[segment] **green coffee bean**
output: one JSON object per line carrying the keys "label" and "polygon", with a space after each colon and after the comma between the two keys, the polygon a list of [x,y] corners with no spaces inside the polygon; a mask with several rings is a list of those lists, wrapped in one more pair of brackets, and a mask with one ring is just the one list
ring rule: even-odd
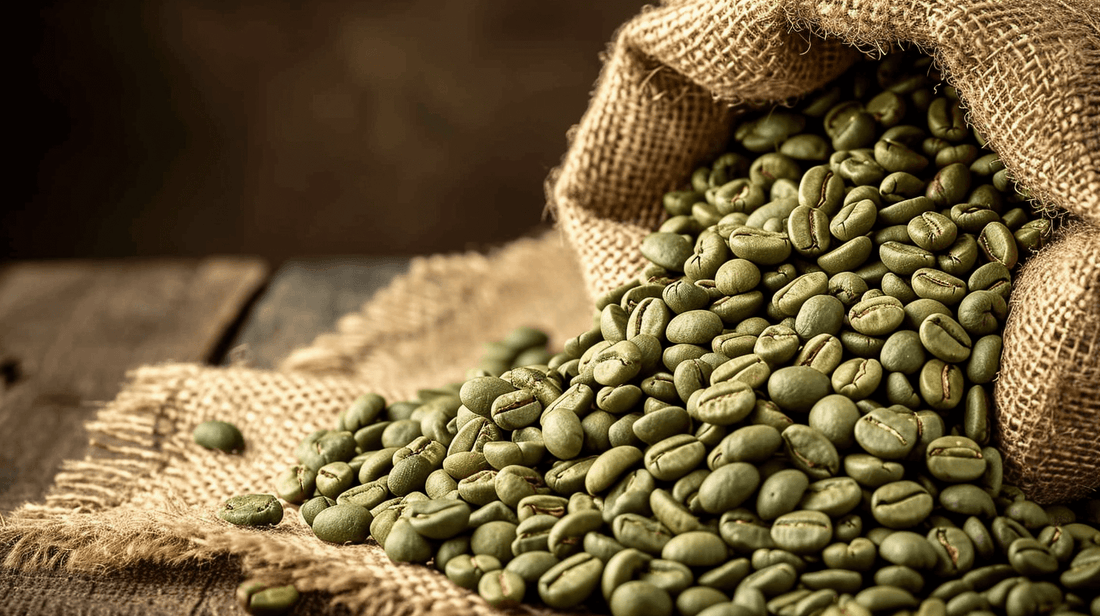
{"label": "green coffee bean", "polygon": [[273,616],[285,613],[293,607],[300,598],[300,594],[293,584],[274,586],[262,582],[249,580],[239,585],[236,591],[236,598],[238,603],[246,613],[258,615]]}
{"label": "green coffee bean", "polygon": [[781,435],[783,439],[786,453],[795,467],[801,470],[813,479],[822,479],[836,475],[839,470],[840,460],[835,447],[824,434],[808,426],[795,424],[784,429]]}
{"label": "green coffee bean", "polygon": [[886,484],[876,489],[872,496],[871,506],[872,514],[879,523],[888,528],[901,529],[913,527],[928,517],[933,507],[933,499],[926,489],[914,482],[902,480]]}
{"label": "green coffee bean", "polygon": [[370,511],[358,505],[338,503],[316,514],[312,528],[315,535],[321,540],[339,544],[364,542],[369,533],[373,517]]}
{"label": "green coffee bean", "polygon": [[981,446],[970,439],[964,437],[946,436],[932,441],[927,448],[926,464],[929,471],[933,476],[942,481],[955,483],[971,481],[979,478],[984,474],[986,467],[986,462],[982,455]]}
{"label": "green coffee bean", "polygon": [[641,614],[651,614],[655,616],[670,616],[673,612],[673,602],[671,596],[666,590],[659,588],[648,582],[640,580],[632,580],[624,583],[616,588],[609,597],[609,606],[613,615],[618,616],[631,616]]}
{"label": "green coffee bean", "polygon": [[934,356],[951,363],[960,363],[969,358],[972,346],[971,339],[962,325],[947,315],[935,314],[925,319],[922,323],[919,330],[920,340],[925,349]]}
{"label": "green coffee bean", "polygon": [[760,475],[755,466],[744,462],[731,462],[715,470],[704,479],[698,490],[699,504],[704,511],[713,514],[720,514],[738,507],[754,493],[760,484]]}
{"label": "green coffee bean", "polygon": [[853,400],[861,400],[870,396],[878,387],[882,379],[883,370],[881,364],[875,359],[854,358],[839,365],[831,376],[832,390]]}
{"label": "green coffee bean", "polygon": [[808,366],[788,366],[775,371],[767,381],[768,393],[771,399],[783,409],[798,412],[808,412],[818,401],[831,393],[832,387],[828,376]]}
{"label": "green coffee bean", "polygon": [[963,394],[963,376],[961,370],[954,364],[946,363],[939,359],[932,359],[925,364],[920,373],[919,382],[920,392],[922,397],[928,405],[937,410],[949,410],[955,408],[961,402]]}
{"label": "green coffee bean", "polygon": [[882,459],[893,460],[905,458],[917,444],[918,436],[918,426],[915,415],[906,409],[892,407],[876,409],[865,415],[855,424],[854,437],[857,443],[867,452]]}
{"label": "green coffee bean", "polygon": [[211,420],[203,422],[196,426],[192,434],[194,441],[202,447],[219,450],[228,453],[236,453],[244,449],[244,439],[239,429],[231,423],[221,421]]}
{"label": "green coffee bean", "polygon": [[895,298],[887,296],[882,296],[860,301],[849,310],[848,316],[850,324],[857,332],[869,336],[881,336],[893,332],[903,321],[905,314],[901,302]]}
{"label": "green coffee bean", "polygon": [[283,519],[283,508],[274,495],[266,494],[246,494],[232,497],[225,501],[217,512],[217,516],[221,519],[232,524],[240,526],[265,526],[278,524]]}

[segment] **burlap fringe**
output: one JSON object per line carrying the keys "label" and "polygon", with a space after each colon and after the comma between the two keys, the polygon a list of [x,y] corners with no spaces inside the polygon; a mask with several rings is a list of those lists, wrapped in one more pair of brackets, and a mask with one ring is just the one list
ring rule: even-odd
{"label": "burlap fringe", "polygon": [[94,420],[85,424],[91,443],[97,450],[83,460],[70,460],[64,462],[42,504],[28,503],[15,510],[0,526],[0,545],[10,546],[3,563],[6,567],[20,569],[64,569],[72,571],[102,572],[143,561],[171,564],[206,559],[207,555],[174,534],[156,532],[156,526],[146,512],[136,511],[132,518],[117,515],[116,511],[143,481],[153,480],[168,462],[168,456],[158,448],[165,429],[163,409],[171,403],[171,393],[201,369],[197,366],[153,366],[130,372],[128,385],[113,402],[101,409]]}

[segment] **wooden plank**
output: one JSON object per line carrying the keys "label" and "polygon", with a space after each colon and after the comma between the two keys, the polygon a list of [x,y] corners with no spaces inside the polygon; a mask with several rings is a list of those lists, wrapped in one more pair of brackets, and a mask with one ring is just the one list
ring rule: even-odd
{"label": "wooden plank", "polygon": [[411,259],[407,257],[365,257],[348,257],[295,259],[284,263],[274,274],[242,325],[225,363],[242,356],[253,367],[273,369],[292,351],[310,344],[319,334],[334,331],[338,318],[358,309],[396,276],[407,271]]}
{"label": "wooden plank", "polygon": [[0,376],[4,377],[0,398],[0,515],[23,502],[41,497],[63,459],[83,457],[87,444],[83,423],[92,417],[95,402],[111,400],[119,390],[128,370],[143,364],[165,361],[210,361],[228,329],[264,283],[268,269],[265,263],[255,258],[212,258],[197,260],[60,261],[22,262],[7,266],[0,274]]}

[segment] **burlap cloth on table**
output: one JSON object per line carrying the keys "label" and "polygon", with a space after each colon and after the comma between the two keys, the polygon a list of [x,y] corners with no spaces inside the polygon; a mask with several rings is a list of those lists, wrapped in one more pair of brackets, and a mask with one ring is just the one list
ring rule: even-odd
{"label": "burlap cloth on table", "polygon": [[[0,528],[0,545],[9,547],[4,565],[34,570],[53,568],[104,574],[139,564],[193,567],[229,553],[239,557],[244,576],[292,582],[303,592],[320,591],[360,614],[497,613],[476,595],[456,586],[432,568],[391,563],[375,543],[340,548],[317,540],[294,509],[288,506],[282,524],[267,530],[242,529],[218,520],[213,513],[229,495],[251,492],[273,492],[276,476],[294,461],[294,446],[308,431],[332,427],[337,416],[356,396],[371,390],[393,401],[414,398],[417,390],[459,381],[481,356],[483,342],[500,339],[521,324],[544,328],[555,346],[592,326],[592,313],[575,257],[556,232],[539,238],[518,240],[488,255],[472,254],[414,259],[410,268],[357,312],[342,318],[337,333],[325,336],[287,360],[289,369],[281,372],[175,364],[142,367],[133,373],[127,388],[86,426],[99,452],[93,458],[65,463],[43,503],[23,505]],[[239,425],[248,444],[243,455],[228,455],[196,447],[190,435],[196,424],[215,417]]]}
{"label": "burlap cloth on table", "polygon": [[[357,612],[369,614],[491,613],[484,602],[424,567],[391,565],[375,545],[333,547],[315,540],[292,510],[275,530],[251,531],[222,524],[211,511],[235,492],[265,490],[291,458],[294,443],[307,431],[330,424],[341,409],[362,391],[375,391],[395,400],[459,378],[480,354],[480,344],[525,323],[549,329],[556,345],[591,326],[591,311],[586,289],[594,294],[636,273],[640,260],[636,244],[662,218],[657,205],[661,191],[680,185],[698,162],[719,151],[743,102],[778,100],[807,91],[840,73],[856,57],[845,42],[870,50],[909,40],[931,52],[970,105],[970,117],[1033,195],[1080,218],[1023,271],[1006,332],[1005,364],[995,391],[1000,410],[999,432],[1014,477],[1041,501],[1074,498],[1096,488],[1100,428],[1097,366],[1100,254],[1100,184],[1096,163],[1100,150],[1100,62],[1097,21],[1089,0],[1033,3],[906,0],[674,2],[644,12],[618,32],[588,111],[573,134],[569,151],[549,187],[561,228],[580,257],[580,267],[557,235],[519,241],[488,257],[473,255],[424,259],[366,306],[341,321],[339,331],[294,354],[278,372],[171,365],[143,367],[89,427],[104,455],[66,465],[44,503],[22,507],[0,530],[9,566],[63,566],[76,571],[97,571],[144,562],[184,566],[228,553],[239,556],[245,575],[294,581],[302,591],[325,591]],[[214,416],[240,424],[251,446],[242,457],[198,450],[189,440],[192,426]]]}

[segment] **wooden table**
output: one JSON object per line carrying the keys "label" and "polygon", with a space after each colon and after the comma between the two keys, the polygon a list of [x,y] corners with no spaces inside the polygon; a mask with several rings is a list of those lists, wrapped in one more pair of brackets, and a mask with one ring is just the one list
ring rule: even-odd
{"label": "wooden table", "polygon": [[[363,257],[290,260],[273,273],[264,261],[252,258],[214,257],[201,259],[18,262],[0,267],[0,515],[43,496],[63,459],[82,458],[88,445],[83,423],[93,416],[97,403],[111,400],[119,392],[128,370],[144,364],[166,361],[225,363],[232,354],[246,353],[252,366],[271,369],[292,350],[310,343],[316,335],[331,330],[339,317],[358,308],[394,276],[408,269],[409,258]],[[231,594],[236,584],[231,561],[224,558],[192,575],[150,567],[124,572],[109,579],[60,573],[27,575],[0,568],[0,597],[33,597],[35,613],[87,613],[104,614],[175,613],[198,614],[236,613]],[[309,601],[322,610],[319,597]],[[308,604],[299,612],[315,613]]]}

